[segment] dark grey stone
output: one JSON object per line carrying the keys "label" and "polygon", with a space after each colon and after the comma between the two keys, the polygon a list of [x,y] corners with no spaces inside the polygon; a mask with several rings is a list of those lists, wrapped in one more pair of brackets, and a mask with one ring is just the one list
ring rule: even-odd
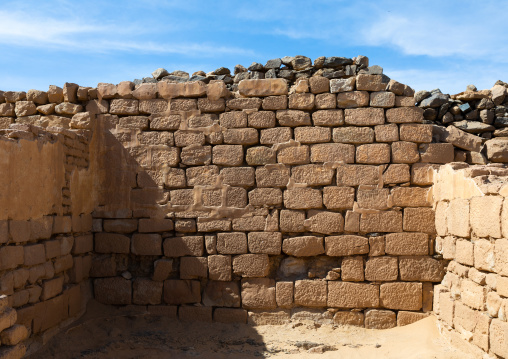
{"label": "dark grey stone", "polygon": [[142,81],[144,83],[157,83],[157,80],[155,78],[151,77],[144,77]]}
{"label": "dark grey stone", "polygon": [[224,83],[229,84],[233,84],[234,82],[232,77],[228,74],[224,74],[222,75],[218,75],[216,79],[224,81]]}
{"label": "dark grey stone", "polygon": [[142,79],[134,79],[133,81],[134,85],[138,85],[144,82],[143,81]]}
{"label": "dark grey stone", "polygon": [[234,74],[236,75],[240,73],[243,73],[248,71],[248,69],[243,66],[239,64],[237,64],[234,68]]}
{"label": "dark grey stone", "polygon": [[262,79],[266,78],[263,76],[265,75],[264,72],[258,71],[252,71],[251,74],[251,79]]}
{"label": "dark grey stone", "polygon": [[249,71],[260,71],[264,70],[264,69],[263,65],[259,63],[253,62],[248,68]]}
{"label": "dark grey stone", "polygon": [[288,80],[292,80],[294,78],[294,74],[293,70],[285,69],[283,69],[279,71],[278,76],[279,78],[283,78]]}
{"label": "dark grey stone", "polygon": [[277,78],[277,74],[275,70],[276,69],[272,69],[268,70],[265,74],[265,78]]}
{"label": "dark grey stone", "polygon": [[353,60],[349,58],[331,56],[333,57],[326,57],[324,62],[323,67],[328,68],[335,68],[347,65],[349,65],[353,64]]}
{"label": "dark grey stone", "polygon": [[236,74],[234,78],[234,82],[237,83],[238,83],[243,80],[251,78],[250,77],[250,73],[248,72],[241,72],[237,74]]}
{"label": "dark grey stone", "polygon": [[292,61],[293,61],[294,57],[286,56],[282,58],[281,59],[282,64],[286,66],[290,66]]}
{"label": "dark grey stone", "polygon": [[181,83],[189,81],[189,78],[172,75],[168,75],[163,77],[162,80],[174,82],[178,82]]}
{"label": "dark grey stone", "polygon": [[196,75],[192,76],[191,76],[188,81],[202,81],[206,83],[207,83],[211,80],[207,77]]}
{"label": "dark grey stone", "polygon": [[508,127],[508,117],[497,117],[494,122],[494,125],[497,127]]}
{"label": "dark grey stone", "polygon": [[415,102],[416,103],[418,104],[419,103],[423,100],[431,96],[431,94],[429,91],[423,90],[421,91],[416,92],[414,96]]}
{"label": "dark grey stone", "polygon": [[449,103],[445,103],[440,107],[437,118],[439,119],[437,120],[441,120],[448,110],[450,106],[450,104]]}
{"label": "dark grey stone", "polygon": [[424,111],[423,115],[425,120],[431,121],[435,121],[437,117],[437,112],[435,109],[431,108],[426,108]]}
{"label": "dark grey stone", "polygon": [[471,133],[482,133],[491,131],[495,131],[495,127],[478,121],[474,121],[462,120],[464,121],[453,122],[452,124],[456,127],[466,132]]}
{"label": "dark grey stone", "polygon": [[268,60],[264,67],[266,69],[279,69],[282,64],[282,62],[280,58],[278,58],[274,59]]}
{"label": "dark grey stone", "polygon": [[324,77],[331,79],[336,79],[341,78],[348,77],[350,76],[346,76],[344,71],[342,70],[338,70],[340,71],[335,71],[327,73],[324,73],[323,76]]}
{"label": "dark grey stone", "polygon": [[439,107],[448,102],[448,95],[445,95],[440,93],[436,93],[434,94],[433,94],[429,97],[421,101],[420,106],[423,107],[433,107],[431,108]]}
{"label": "dark grey stone", "polygon": [[464,113],[465,113],[469,111],[471,111],[471,105],[470,107],[469,103],[466,103],[459,105],[459,109]]}

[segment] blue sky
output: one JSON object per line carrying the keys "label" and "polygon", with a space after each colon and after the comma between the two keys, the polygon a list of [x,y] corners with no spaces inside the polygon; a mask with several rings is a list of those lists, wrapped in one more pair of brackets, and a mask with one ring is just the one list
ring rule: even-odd
{"label": "blue sky", "polygon": [[46,90],[50,84],[61,86],[66,82],[74,82],[84,86],[95,86],[100,82],[114,83],[148,76],[159,66],[171,71],[183,70],[191,73],[198,70],[209,72],[221,66],[232,68],[237,64],[248,66],[254,61],[264,63],[269,59],[286,56],[304,55],[314,59],[320,56],[338,56],[353,57],[361,54],[369,57],[371,65],[381,65],[388,76],[418,90],[439,88],[446,93],[456,93],[464,90],[468,84],[475,84],[479,89],[490,88],[498,78],[508,82],[508,1],[451,1],[329,0],[258,1],[138,0],[111,1],[31,0],[20,1],[0,0],[0,90]]}

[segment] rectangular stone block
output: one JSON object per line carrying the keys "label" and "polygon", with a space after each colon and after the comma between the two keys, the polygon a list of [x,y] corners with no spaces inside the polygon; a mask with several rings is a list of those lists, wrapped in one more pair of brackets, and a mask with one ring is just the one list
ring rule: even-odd
{"label": "rectangular stone block", "polygon": [[356,109],[345,109],[345,124],[349,125],[360,126],[369,126],[380,125],[385,123],[385,117],[384,110],[380,108],[360,108]]}
{"label": "rectangular stone block", "polygon": [[216,308],[213,313],[213,318],[214,322],[227,323],[227,324],[238,323],[247,324],[248,313],[245,309],[237,308]]}
{"label": "rectangular stone block", "polygon": [[165,257],[197,256],[202,256],[204,252],[204,240],[203,236],[184,236],[182,237],[171,237],[164,239],[163,248]]}
{"label": "rectangular stone block", "polygon": [[256,182],[258,187],[286,187],[290,177],[290,171],[289,167],[282,165],[278,165],[272,166],[266,165],[268,166],[256,167]]}
{"label": "rectangular stone block", "polygon": [[362,213],[360,220],[360,231],[365,233],[378,232],[402,232],[402,213],[398,211],[384,211],[386,212],[374,213]]}
{"label": "rectangular stone block", "polygon": [[320,110],[312,112],[312,118],[314,126],[340,126],[344,124],[344,114],[343,110],[339,109],[329,109],[325,110]]}
{"label": "rectangular stone block", "polygon": [[277,110],[276,113],[276,117],[278,122],[280,126],[294,127],[303,126],[310,126],[311,124],[310,114],[308,112],[297,110]]}
{"label": "rectangular stone block", "polygon": [[358,90],[373,91],[384,91],[387,87],[389,81],[386,76],[382,75],[357,74],[356,79],[356,87]]}
{"label": "rectangular stone block", "polygon": [[309,158],[309,146],[305,145],[300,146],[292,146],[283,148],[277,152],[277,162],[282,164],[291,165],[300,165],[309,163],[310,159]]}
{"label": "rectangular stone block", "polygon": [[318,280],[299,280],[295,282],[294,289],[294,301],[296,305],[307,307],[322,307],[326,306],[327,300],[327,282]]}
{"label": "rectangular stone block", "polygon": [[420,144],[419,149],[421,160],[421,162],[428,163],[438,163],[443,164],[450,163],[454,161],[454,145],[447,143],[430,143],[426,144]]}
{"label": "rectangular stone block", "polygon": [[405,163],[409,164],[414,163],[420,161],[420,155],[416,144],[412,142],[400,141],[391,143],[392,157],[392,163]]}
{"label": "rectangular stone block", "polygon": [[277,96],[271,96],[265,97],[262,101],[262,108],[265,110],[282,110],[287,108],[288,99],[287,95],[281,95]]}
{"label": "rectangular stone block", "polygon": [[24,251],[23,247],[19,246],[4,246],[0,248],[0,270],[11,269],[15,268],[19,265],[22,265],[24,262]]}
{"label": "rectangular stone block", "polygon": [[376,142],[392,142],[399,141],[399,129],[397,125],[395,124],[385,124],[383,125],[376,125],[374,129],[375,133],[375,138]]}
{"label": "rectangular stone block", "polygon": [[262,97],[267,96],[274,96],[287,95],[288,91],[288,86],[286,80],[279,78],[274,79],[248,79],[240,81],[238,85],[238,90],[242,96],[253,97],[258,96]]}
{"label": "rectangular stone block", "polygon": [[304,187],[298,187],[284,191],[284,207],[291,209],[301,209],[322,208],[322,195],[321,190]]}
{"label": "rectangular stone block", "polygon": [[364,281],[364,264],[363,257],[347,257],[342,259],[341,268],[341,280],[346,281],[360,282]]}
{"label": "rectangular stone block", "polygon": [[234,232],[230,233],[217,233],[217,249],[218,253],[223,254],[240,254],[247,253],[247,247],[248,249],[247,241],[247,237],[245,233],[241,232]]}
{"label": "rectangular stone block", "polygon": [[403,224],[404,231],[417,232],[432,234],[436,234],[435,225],[435,214],[433,208],[405,208],[404,211],[404,226]]}
{"label": "rectangular stone block", "polygon": [[386,240],[385,246],[385,250],[387,254],[396,255],[425,255],[429,254],[429,235],[425,233],[390,233],[385,236]]}
{"label": "rectangular stone block", "polygon": [[233,257],[233,271],[235,275],[245,277],[264,277],[268,275],[269,271],[269,260],[267,254],[244,254]]}
{"label": "rectangular stone block", "polygon": [[277,281],[276,284],[276,302],[278,307],[284,308],[288,308],[292,307],[294,300],[293,301],[294,295],[294,282],[289,282]]}
{"label": "rectangular stone block", "polygon": [[366,189],[359,188],[357,192],[357,203],[360,208],[378,210],[385,210],[389,208],[388,204],[389,196],[389,188],[364,188]]}
{"label": "rectangular stone block", "polygon": [[99,253],[121,253],[128,254],[130,250],[130,238],[126,236],[121,234],[109,233],[95,233],[95,251]]}
{"label": "rectangular stone block", "polygon": [[329,236],[325,237],[325,249],[326,255],[331,256],[338,257],[349,256],[354,255],[365,254],[369,252],[369,243],[367,238],[365,237],[354,235],[342,235],[340,236]]}
{"label": "rectangular stone block", "polygon": [[279,255],[281,252],[282,238],[282,234],[279,232],[249,232],[248,235],[248,244],[249,252],[254,253],[261,253],[273,255]]}
{"label": "rectangular stone block", "polygon": [[378,166],[362,165],[342,165],[337,168],[337,186],[348,186],[371,185],[375,185],[379,183],[382,178],[382,167]]}
{"label": "rectangular stone block", "polygon": [[230,281],[232,277],[231,272],[232,267],[231,256],[227,255],[211,255],[207,257],[208,259],[208,265],[209,277],[211,280],[222,281]]}
{"label": "rectangular stone block", "polygon": [[317,144],[311,145],[310,150],[310,161],[313,163],[336,162],[341,164],[348,163],[354,163],[355,149],[354,145],[349,144],[333,143],[328,143],[324,144]]}
{"label": "rectangular stone block", "polygon": [[181,321],[196,322],[212,322],[212,313],[213,307],[184,306],[180,306],[178,309],[178,317]]}
{"label": "rectangular stone block", "polygon": [[316,236],[302,236],[300,237],[293,237],[284,239],[282,245],[282,251],[287,254],[292,256],[299,257],[304,257],[315,256],[321,254],[325,252],[323,244],[323,238]]}
{"label": "rectangular stone block", "polygon": [[160,234],[154,234],[156,233],[149,234],[145,234],[137,233],[132,235],[132,239],[131,252],[136,255],[162,255],[162,238]]}
{"label": "rectangular stone block", "polygon": [[208,267],[207,265],[208,261],[206,257],[182,257],[180,260],[180,279],[191,279],[208,278]]}
{"label": "rectangular stone block", "polygon": [[396,315],[393,311],[387,310],[383,310],[374,309],[366,311],[365,316],[365,328],[370,329],[388,329],[396,327]]}
{"label": "rectangular stone block", "polygon": [[163,287],[163,283],[159,282],[153,281],[147,278],[136,278],[133,282],[133,296],[132,303],[138,305],[154,305],[161,304],[162,299]]}
{"label": "rectangular stone block", "polygon": [[400,279],[404,281],[416,281],[435,282],[439,282],[443,279],[444,271],[443,263],[438,260],[428,257],[421,257],[416,256],[412,257],[399,257],[399,263]]}
{"label": "rectangular stone block", "polygon": [[379,286],[375,285],[359,283],[342,282],[334,281],[328,281],[328,289],[327,306],[331,307],[346,308],[374,308],[379,306]]}
{"label": "rectangular stone block", "polygon": [[351,326],[364,327],[364,313],[362,312],[343,311],[339,311],[334,314],[333,320],[334,324],[342,326]]}
{"label": "rectangular stone block", "polygon": [[323,188],[323,203],[327,209],[348,209],[353,208],[355,197],[355,189],[352,187],[340,187],[330,186]]}
{"label": "rectangular stone block", "polygon": [[248,126],[250,127],[262,129],[260,128],[271,128],[275,127],[276,122],[275,113],[271,111],[259,111],[248,114]]}
{"label": "rectangular stone block", "polygon": [[429,188],[415,187],[397,187],[392,189],[391,194],[392,200],[394,206],[405,207],[430,207],[432,200],[430,197],[431,193],[430,194]]}
{"label": "rectangular stone block", "polygon": [[118,305],[126,305],[131,304],[132,292],[132,284],[130,280],[125,279],[121,277],[114,277],[110,278],[100,278],[94,280],[94,296],[97,301],[103,304]]}
{"label": "rectangular stone block", "polygon": [[296,127],[294,131],[295,140],[301,143],[309,144],[312,143],[318,143],[329,142],[331,139],[331,129],[327,127]]}
{"label": "rectangular stone block", "polygon": [[404,283],[400,282],[398,283],[385,283],[380,285],[380,305],[386,308],[401,310],[420,310],[422,307],[422,283]]}
{"label": "rectangular stone block", "polygon": [[274,309],[276,306],[275,283],[274,279],[264,278],[250,278],[246,279],[242,279],[241,284],[242,307],[246,309]]}
{"label": "rectangular stone block", "polygon": [[490,341],[489,339],[491,351],[502,357],[508,357],[508,323],[502,321],[498,319],[493,319],[490,328],[489,333]]}
{"label": "rectangular stone block", "polygon": [[357,127],[350,126],[346,127],[333,128],[333,141],[339,143],[350,143],[355,144],[372,143],[374,140],[374,130],[369,127]]}
{"label": "rectangular stone block", "polygon": [[365,91],[352,91],[350,92],[343,92],[337,94],[337,107],[340,108],[350,109],[352,108],[365,107],[369,105],[369,93]]}
{"label": "rectangular stone block", "polygon": [[473,197],[470,201],[470,221],[473,232],[479,237],[488,237],[501,238],[501,226],[500,217],[503,197],[499,196],[483,196],[481,197]]}
{"label": "rectangular stone block", "polygon": [[403,141],[413,142],[420,143],[428,143],[432,142],[433,125],[427,124],[400,124],[400,140]]}
{"label": "rectangular stone block", "polygon": [[197,303],[201,302],[201,297],[200,282],[195,280],[176,280],[173,279],[164,281],[164,302],[167,304],[180,304]]}
{"label": "rectangular stone block", "polygon": [[398,108],[391,108],[386,110],[386,116],[387,122],[392,123],[422,123],[424,119],[423,114],[423,109],[416,107],[400,107]]}
{"label": "rectangular stone block", "polygon": [[379,257],[374,257],[367,260],[365,267],[365,279],[369,281],[392,281],[397,279],[398,275],[398,261],[396,257],[388,257],[383,256]]}

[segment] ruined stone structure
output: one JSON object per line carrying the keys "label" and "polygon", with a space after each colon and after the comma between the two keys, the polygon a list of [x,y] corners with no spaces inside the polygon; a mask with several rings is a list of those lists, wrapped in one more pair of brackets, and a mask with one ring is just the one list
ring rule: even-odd
{"label": "ruined stone structure", "polygon": [[506,88],[502,82],[489,91],[470,90],[451,98],[436,91],[416,93],[409,87],[387,78],[377,66],[368,67],[368,60],[361,56],[354,59],[320,58],[313,64],[305,57],[278,59],[246,68],[236,67],[234,79],[224,67],[210,74],[196,74],[190,80],[181,73],[171,75],[158,71],[151,80],[84,87],[67,83],[62,89],[52,85],[48,91],[0,92],[0,236],[0,293],[8,296],[0,300],[0,357],[20,357],[25,351],[23,343],[36,343],[83,313],[89,297],[106,304],[142,306],[150,313],[188,320],[273,324],[303,319],[381,329],[413,323],[435,311],[457,340],[471,341],[472,349],[506,358],[508,345],[508,205],[503,205],[508,188],[502,186],[508,171],[501,162],[508,162],[508,141],[503,140]]}

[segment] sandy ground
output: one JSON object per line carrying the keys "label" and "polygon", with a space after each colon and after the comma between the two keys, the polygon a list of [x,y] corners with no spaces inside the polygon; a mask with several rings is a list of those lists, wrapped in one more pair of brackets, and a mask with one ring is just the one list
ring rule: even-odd
{"label": "sandy ground", "polygon": [[279,326],[266,325],[254,327],[240,324],[230,325],[215,323],[189,323],[163,317],[124,312],[112,307],[103,306],[93,301],[89,305],[86,315],[54,337],[40,350],[28,357],[32,359],[47,358],[61,359],[74,358],[98,359],[113,358],[123,359],[148,358],[154,359],[165,358],[298,358],[377,358],[403,358],[470,359],[468,355],[450,346],[444,338],[439,335],[436,318],[430,317],[408,326],[384,330],[370,330],[352,327],[334,327],[330,325],[316,325],[310,322],[302,322]]}

